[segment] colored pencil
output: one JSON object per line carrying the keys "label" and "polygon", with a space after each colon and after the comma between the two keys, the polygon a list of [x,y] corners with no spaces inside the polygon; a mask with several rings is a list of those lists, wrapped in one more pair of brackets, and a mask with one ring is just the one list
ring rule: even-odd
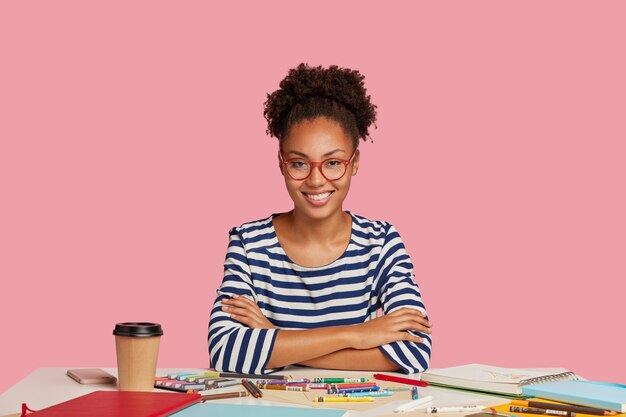
{"label": "colored pencil", "polygon": [[210,385],[213,386],[216,388],[223,388],[232,386],[240,384],[240,381],[233,379],[230,380],[220,381]]}
{"label": "colored pencil", "polygon": [[279,380],[281,379],[269,380],[259,380],[255,382],[258,384],[284,384],[289,385],[299,383],[309,383],[312,381],[309,379],[305,378],[301,378],[299,379],[285,379]]}
{"label": "colored pencil", "polygon": [[241,391],[243,392],[234,392],[215,394],[202,395],[202,401],[203,401],[232,398],[245,397],[249,395],[250,394],[246,391]]}
{"label": "colored pencil", "polygon": [[381,390],[383,391],[363,392],[351,393],[347,393],[341,394],[341,395],[353,398],[360,397],[365,397],[369,396],[374,397],[381,397],[392,396],[393,394],[392,392],[385,390]]}
{"label": "colored pencil", "polygon": [[309,387],[307,386],[296,386],[281,384],[266,384],[261,386],[262,389],[274,390],[295,391],[309,391]]}
{"label": "colored pencil", "polygon": [[618,412],[614,411],[606,410],[599,408],[562,404],[557,404],[538,401],[530,400],[511,400],[512,405],[541,408],[555,410],[560,410],[574,412],[583,414],[587,414],[603,416],[613,416],[619,414]]}
{"label": "colored pencil", "polygon": [[327,392],[329,394],[339,394],[348,393],[365,392],[380,391],[380,386],[376,386],[374,387],[353,388],[343,389],[328,389]]}
{"label": "colored pencil", "polygon": [[374,398],[370,397],[315,397],[313,401],[316,402],[370,402],[374,401]]}
{"label": "colored pencil", "polygon": [[328,388],[331,389],[344,389],[357,388],[374,387],[378,385],[377,382],[364,382],[360,383],[348,383],[330,384]]}
{"label": "colored pencil", "polygon": [[273,374],[263,374],[265,375],[257,374],[234,373],[232,372],[205,372],[202,376],[214,377],[231,378],[244,379],[242,378],[249,379],[266,379],[270,377],[274,379],[289,379],[289,377],[285,375]]}
{"label": "colored pencil", "polygon": [[253,396],[253,397],[258,398],[262,397],[262,393],[257,387],[257,386],[248,380],[244,379],[243,378],[241,382],[245,389]]}
{"label": "colored pencil", "polygon": [[366,382],[369,380],[366,378],[315,378],[314,377],[313,382],[318,383],[349,383],[362,382]]}

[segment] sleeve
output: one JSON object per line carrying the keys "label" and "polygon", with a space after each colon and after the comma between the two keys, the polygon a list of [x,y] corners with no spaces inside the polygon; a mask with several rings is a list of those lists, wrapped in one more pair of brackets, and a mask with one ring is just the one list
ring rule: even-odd
{"label": "sleeve", "polygon": [[[380,255],[377,273],[376,291],[383,314],[388,314],[400,308],[412,308],[422,311],[426,316],[426,312],[419,288],[414,281],[413,265],[406,251],[400,236],[393,226],[388,225],[385,241]],[[423,343],[417,343],[406,341],[400,341],[380,346],[381,351],[401,368],[406,374],[421,372],[428,368],[430,360],[432,342],[430,335],[416,331],[410,332],[422,338]]]}
{"label": "sleeve", "polygon": [[271,355],[278,329],[256,329],[250,328],[230,318],[228,314],[221,310],[222,300],[236,294],[243,295],[257,301],[257,296],[252,282],[251,273],[241,235],[235,227],[229,234],[229,243],[224,266],[224,277],[211,311],[208,336],[208,346],[210,361],[210,366],[218,371],[262,374],[266,372],[266,365]]}

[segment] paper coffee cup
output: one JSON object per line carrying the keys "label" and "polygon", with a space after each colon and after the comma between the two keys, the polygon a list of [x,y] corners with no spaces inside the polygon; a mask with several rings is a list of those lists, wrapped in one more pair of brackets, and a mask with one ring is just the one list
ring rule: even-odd
{"label": "paper coffee cup", "polygon": [[118,385],[120,391],[152,391],[154,386],[160,339],[163,332],[160,324],[143,322],[127,322],[116,324],[113,334],[115,335],[118,370]]}

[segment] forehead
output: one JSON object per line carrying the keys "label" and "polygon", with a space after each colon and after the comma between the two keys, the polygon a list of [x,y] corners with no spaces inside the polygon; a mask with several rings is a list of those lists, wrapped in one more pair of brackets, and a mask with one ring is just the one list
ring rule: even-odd
{"label": "forehead", "polygon": [[351,137],[347,134],[342,126],[337,122],[327,118],[321,117],[315,119],[302,121],[293,125],[290,130],[282,145],[282,150],[285,155],[291,152],[295,152],[304,154],[309,157],[314,158],[320,157],[334,150],[336,155],[351,154],[353,146]]}

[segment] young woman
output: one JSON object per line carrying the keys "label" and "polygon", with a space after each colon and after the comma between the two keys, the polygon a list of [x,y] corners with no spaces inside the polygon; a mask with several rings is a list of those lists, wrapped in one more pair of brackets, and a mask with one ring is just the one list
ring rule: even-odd
{"label": "young woman", "polygon": [[244,224],[231,230],[223,280],[211,313],[208,338],[211,366],[218,370],[261,374],[270,369],[296,364],[332,369],[419,372],[428,368],[431,349],[430,326],[418,287],[413,280],[413,267],[399,234],[388,222],[370,220],[343,210],[343,206],[352,178],[359,170],[359,139],[367,139],[369,126],[376,120],[376,109],[364,87],[363,76],[357,71],[335,67],[323,68],[302,64],[290,71],[278,90],[268,96],[264,113],[268,123],[268,133],[279,140],[278,164],[294,206],[291,211]]}

